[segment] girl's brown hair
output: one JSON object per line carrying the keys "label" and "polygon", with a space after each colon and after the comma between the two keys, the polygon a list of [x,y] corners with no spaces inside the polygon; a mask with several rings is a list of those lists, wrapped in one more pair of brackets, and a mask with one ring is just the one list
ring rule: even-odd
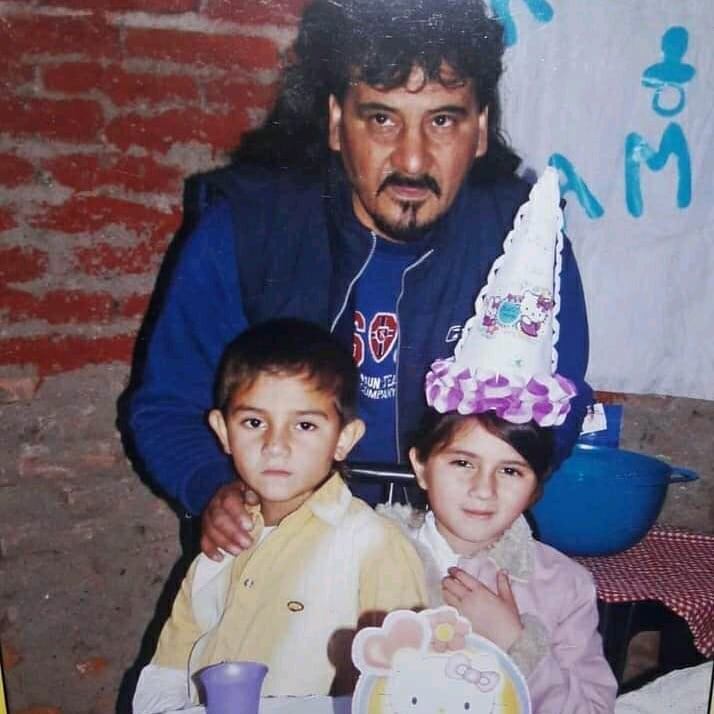
{"label": "girl's brown hair", "polygon": [[459,430],[470,424],[477,422],[490,433],[507,443],[526,460],[534,472],[540,485],[550,473],[553,456],[553,434],[551,429],[542,427],[531,421],[524,424],[515,424],[498,417],[494,412],[488,412],[472,415],[464,415],[454,412],[443,414],[431,409],[426,414],[421,427],[413,444],[419,461],[423,463],[432,455],[444,449],[452,442]]}

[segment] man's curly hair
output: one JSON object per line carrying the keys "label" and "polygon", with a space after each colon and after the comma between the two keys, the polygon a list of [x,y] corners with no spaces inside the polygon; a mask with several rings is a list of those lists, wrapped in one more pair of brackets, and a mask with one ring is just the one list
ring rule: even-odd
{"label": "man's curly hair", "polygon": [[[512,173],[521,161],[508,145],[500,131],[501,112],[497,88],[502,71],[503,42],[501,25],[487,14],[482,0],[315,0],[306,7],[274,107],[261,127],[246,134],[234,155],[235,160],[274,167],[297,168],[303,171],[320,172],[329,162],[328,133],[328,98],[331,93],[341,102],[351,82],[361,81],[387,90],[404,85],[415,65],[423,70],[427,81],[440,81],[449,87],[471,80],[480,108],[489,107],[488,153],[475,162],[471,175],[474,181]],[[447,76],[443,72],[444,64],[452,70]]]}

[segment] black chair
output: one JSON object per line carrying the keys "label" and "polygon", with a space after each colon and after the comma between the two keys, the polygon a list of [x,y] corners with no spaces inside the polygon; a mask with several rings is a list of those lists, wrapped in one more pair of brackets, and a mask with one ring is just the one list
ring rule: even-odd
{"label": "black chair", "polygon": [[355,462],[349,464],[347,482],[352,487],[356,485],[357,495],[361,495],[359,491],[359,484],[364,484],[372,486],[383,486],[383,489],[376,489],[377,496],[365,499],[373,506],[380,502],[392,503],[397,502],[408,503],[420,507],[426,503],[424,497],[416,482],[416,478],[409,464],[391,464],[371,462]]}

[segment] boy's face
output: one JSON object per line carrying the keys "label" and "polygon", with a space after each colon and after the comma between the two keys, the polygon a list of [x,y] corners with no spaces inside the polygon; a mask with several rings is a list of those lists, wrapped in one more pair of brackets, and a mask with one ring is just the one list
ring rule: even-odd
{"label": "boy's face", "polygon": [[532,503],[537,491],[538,482],[533,470],[521,455],[506,442],[488,431],[475,420],[468,420],[455,434],[449,444],[434,453],[424,462],[419,462],[415,448],[410,451],[410,458],[420,486],[428,492],[429,501],[437,522],[437,528],[455,552],[464,555],[472,555],[493,544]]}
{"label": "boy's face", "polygon": [[300,375],[276,375],[265,373],[259,375],[249,387],[235,391],[225,417],[218,409],[210,412],[209,421],[220,440],[226,453],[231,454],[236,472],[259,497],[265,525],[274,525],[301,505],[329,475],[334,461],[343,461],[364,432],[364,424],[357,419],[343,425],[332,393],[316,389],[311,381]]}

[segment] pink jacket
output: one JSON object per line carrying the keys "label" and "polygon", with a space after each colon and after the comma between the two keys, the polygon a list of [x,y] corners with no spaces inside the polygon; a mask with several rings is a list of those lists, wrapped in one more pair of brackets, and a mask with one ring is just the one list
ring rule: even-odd
{"label": "pink jacket", "polygon": [[432,512],[421,517],[406,507],[393,506],[379,511],[401,523],[422,558],[425,567],[430,606],[442,605],[441,582],[449,567],[457,565],[495,591],[497,573],[501,568],[509,571],[512,588],[525,629],[523,634],[508,653],[526,676],[533,705],[533,714],[610,714],[614,711],[617,683],[603,654],[601,638],[597,630],[598,620],[595,589],[592,578],[587,570],[556,550],[533,539],[529,526],[522,516],[508,529],[497,543],[473,557],[467,558],[454,553],[437,530]]}

